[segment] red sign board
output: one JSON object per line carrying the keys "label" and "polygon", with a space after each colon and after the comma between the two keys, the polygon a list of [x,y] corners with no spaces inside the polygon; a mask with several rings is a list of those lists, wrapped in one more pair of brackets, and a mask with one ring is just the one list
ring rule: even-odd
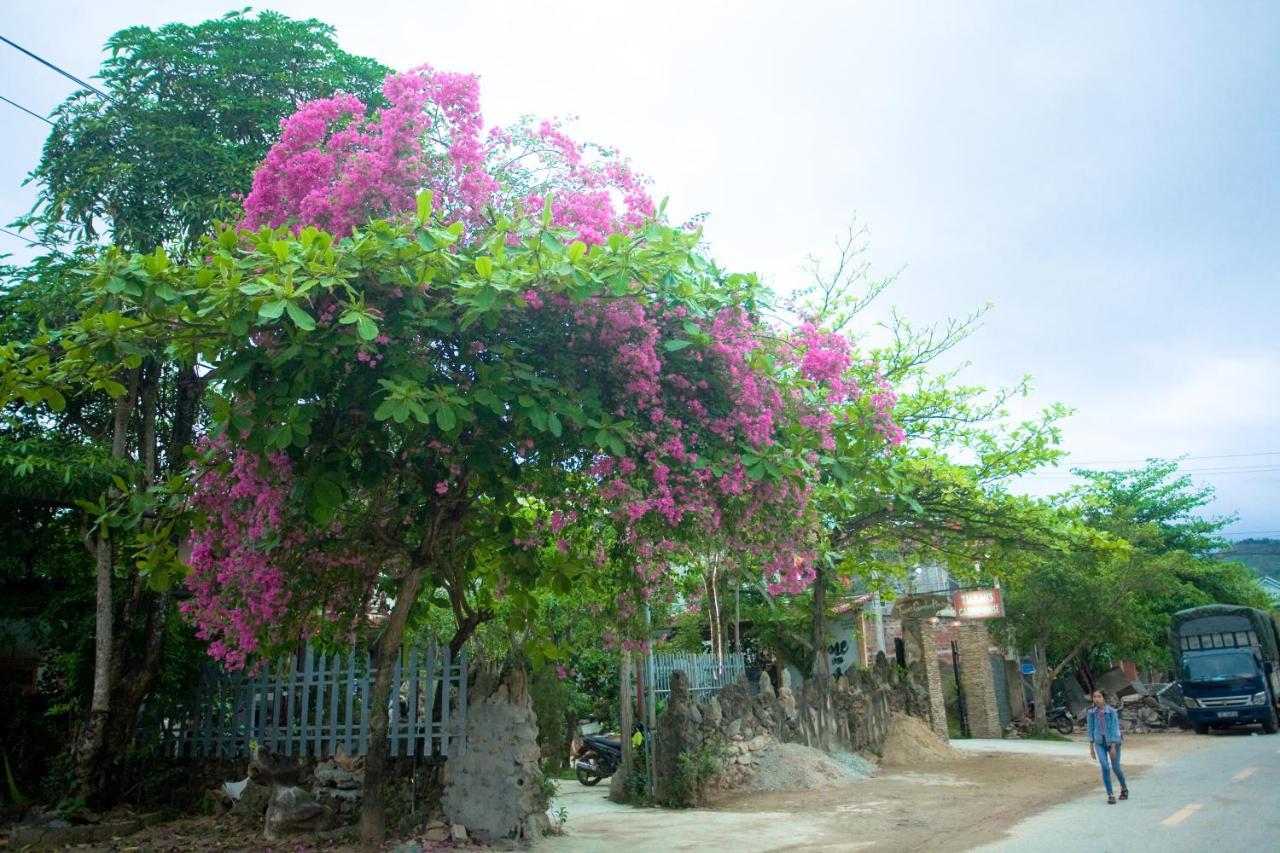
{"label": "red sign board", "polygon": [[953,593],[953,602],[956,618],[961,619],[979,619],[1004,617],[1005,613],[1000,588],[991,588],[989,589],[978,589],[960,590]]}

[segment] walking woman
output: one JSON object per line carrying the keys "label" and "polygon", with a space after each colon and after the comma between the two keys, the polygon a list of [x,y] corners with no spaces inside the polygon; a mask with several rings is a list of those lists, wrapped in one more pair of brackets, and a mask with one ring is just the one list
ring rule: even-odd
{"label": "walking woman", "polygon": [[1091,757],[1099,761],[1108,804],[1116,803],[1110,774],[1113,770],[1120,785],[1119,799],[1128,800],[1129,793],[1121,765],[1121,752],[1123,737],[1120,730],[1118,714],[1115,708],[1107,704],[1104,696],[1101,690],[1096,690],[1092,696],[1093,706],[1088,709],[1087,715],[1088,733]]}

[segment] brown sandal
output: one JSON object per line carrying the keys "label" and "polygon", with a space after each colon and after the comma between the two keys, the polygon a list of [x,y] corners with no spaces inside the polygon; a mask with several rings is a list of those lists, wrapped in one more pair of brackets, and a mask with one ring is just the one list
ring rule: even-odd
{"label": "brown sandal", "polygon": [[1107,804],[1116,804],[1116,797],[1110,794],[1107,799]]}

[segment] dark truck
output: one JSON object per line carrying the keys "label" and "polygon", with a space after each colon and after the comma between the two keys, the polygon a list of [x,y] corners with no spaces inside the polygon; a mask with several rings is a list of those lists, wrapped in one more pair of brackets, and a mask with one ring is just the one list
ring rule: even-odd
{"label": "dark truck", "polygon": [[1272,615],[1258,609],[1227,605],[1209,605],[1176,612],[1171,619],[1170,639],[1187,714],[1197,734],[1205,734],[1211,728],[1258,723],[1269,735],[1277,732],[1277,716],[1280,711],[1280,628]]}

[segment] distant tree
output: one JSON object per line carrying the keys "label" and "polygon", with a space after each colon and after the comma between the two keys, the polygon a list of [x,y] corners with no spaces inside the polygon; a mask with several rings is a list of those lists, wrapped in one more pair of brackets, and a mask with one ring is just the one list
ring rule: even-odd
{"label": "distant tree", "polygon": [[238,218],[236,195],[248,192],[254,170],[279,135],[279,122],[302,102],[344,91],[376,100],[387,70],[374,60],[345,53],[336,44],[333,27],[315,20],[294,20],[271,11],[253,15],[239,11],[195,25],[171,24],[155,29],[140,25],[119,31],[106,42],[111,53],[97,76],[110,101],[85,90],[75,92],[56,110],[54,126],[30,180],[38,186],[38,203],[30,219],[48,243],[69,237],[93,240],[105,235],[119,246],[145,252],[162,245],[168,248],[193,246],[217,218]]}

